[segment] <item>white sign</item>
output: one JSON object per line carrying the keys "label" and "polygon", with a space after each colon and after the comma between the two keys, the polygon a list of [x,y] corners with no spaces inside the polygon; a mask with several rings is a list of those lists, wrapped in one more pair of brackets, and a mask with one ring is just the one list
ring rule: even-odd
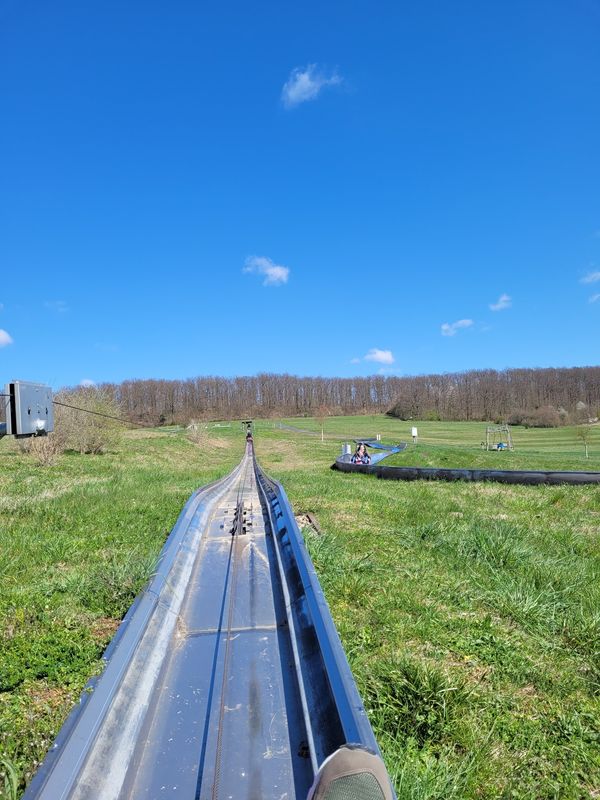
{"label": "white sign", "polygon": [[417,427],[412,426],[412,436],[413,438],[417,438],[418,434]]}

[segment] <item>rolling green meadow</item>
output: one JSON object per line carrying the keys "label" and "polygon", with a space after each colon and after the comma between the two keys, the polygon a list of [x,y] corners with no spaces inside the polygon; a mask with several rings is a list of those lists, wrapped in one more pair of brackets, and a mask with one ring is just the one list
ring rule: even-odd
{"label": "rolling green meadow", "polygon": [[[404,422],[387,417],[326,418],[322,443],[318,419],[260,420],[255,429],[256,456],[268,473],[282,482],[293,505],[400,800],[463,798],[600,798],[600,486],[530,487],[495,484],[379,481],[372,476],[343,474],[329,469],[344,440],[381,433],[384,441],[408,440],[412,424],[419,426],[419,443],[384,463],[441,466],[600,470],[600,428],[593,429],[588,460],[574,429],[513,430],[515,452],[487,453],[479,448],[486,431],[483,423]],[[244,440],[238,423],[210,428],[198,443],[176,429],[126,432],[113,452],[95,456],[66,453],[53,466],[41,466],[6,439],[0,447],[0,797],[19,797],[90,676],[101,669],[101,656],[131,602],[151,575],[155,560],[186,499],[195,488],[229,471],[243,454]]]}

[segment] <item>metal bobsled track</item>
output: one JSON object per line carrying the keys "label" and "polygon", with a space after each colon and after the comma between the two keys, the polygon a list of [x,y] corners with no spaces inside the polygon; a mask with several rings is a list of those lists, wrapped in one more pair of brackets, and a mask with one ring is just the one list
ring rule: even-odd
{"label": "metal bobsled track", "polygon": [[186,504],[163,549],[153,579],[129,611],[105,655],[105,670],[82,696],[26,792],[25,800],[106,800],[175,797],[179,800],[288,798],[305,798],[317,769],[328,756],[344,743],[358,743],[379,752],[330,613],[283,488],[265,475],[255,461],[251,442],[242,460],[229,476],[197,491]]}
{"label": "metal bobsled track", "polygon": [[508,484],[535,485],[545,484],[550,485],[568,484],[573,485],[600,484],[600,472],[497,470],[475,469],[457,469],[416,467],[384,466],[372,463],[368,465],[351,463],[348,457],[342,456],[331,467],[344,472],[357,472],[375,475],[381,479],[410,481],[419,480],[470,481],[490,481]]}

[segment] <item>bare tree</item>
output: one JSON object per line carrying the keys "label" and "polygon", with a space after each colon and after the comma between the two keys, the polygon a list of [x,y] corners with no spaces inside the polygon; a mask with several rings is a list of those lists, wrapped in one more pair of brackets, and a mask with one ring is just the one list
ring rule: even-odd
{"label": "bare tree", "polygon": [[157,380],[137,380],[101,387],[109,392],[131,420],[148,424],[187,423],[192,419],[201,420],[247,417],[315,416],[320,406],[325,406],[331,414],[373,414],[387,412],[402,418],[424,418],[450,420],[506,421],[511,414],[554,424],[566,424],[569,413],[575,413],[577,403],[585,404],[588,416],[593,416],[591,409],[600,409],[600,366],[554,369],[471,370],[467,372],[407,377],[374,375],[365,377],[342,378],[302,377],[286,374],[263,374],[230,378],[206,376],[177,381]]}

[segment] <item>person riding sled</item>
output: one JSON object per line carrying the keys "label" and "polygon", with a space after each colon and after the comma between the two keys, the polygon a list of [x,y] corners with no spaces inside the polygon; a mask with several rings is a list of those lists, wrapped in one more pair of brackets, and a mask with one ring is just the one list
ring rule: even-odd
{"label": "person riding sled", "polygon": [[355,452],[351,458],[351,462],[357,464],[370,464],[371,458],[367,451],[364,443],[359,443]]}

